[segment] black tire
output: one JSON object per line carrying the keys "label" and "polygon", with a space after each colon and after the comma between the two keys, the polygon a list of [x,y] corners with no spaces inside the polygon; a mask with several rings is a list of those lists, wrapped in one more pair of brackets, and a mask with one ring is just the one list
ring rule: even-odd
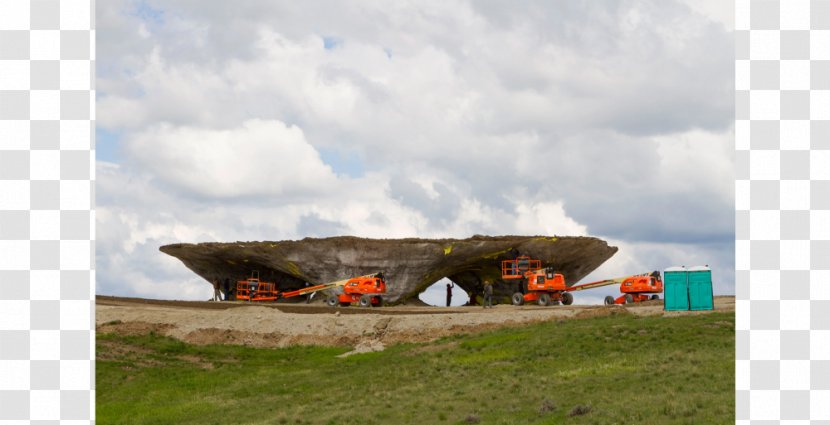
{"label": "black tire", "polygon": [[331,296],[326,299],[326,304],[331,307],[336,307],[339,303],[339,298],[336,296]]}
{"label": "black tire", "polygon": [[373,305],[377,307],[382,307],[384,304],[384,300],[382,296],[375,296],[377,303]]}
{"label": "black tire", "polygon": [[615,304],[615,300],[614,297],[610,296],[606,296],[604,300],[605,305],[613,305]]}
{"label": "black tire", "polygon": [[634,302],[634,299],[632,295],[630,294],[626,294],[624,298],[625,300],[625,304],[630,304]]}
{"label": "black tire", "polygon": [[524,304],[524,297],[522,293],[521,292],[517,292],[512,295],[512,301],[513,305],[515,305],[520,306]]}
{"label": "black tire", "polygon": [[651,300],[660,300],[659,295],[655,294],[651,296]]}
{"label": "black tire", "polygon": [[550,303],[550,294],[546,293],[542,293],[537,300],[538,305],[543,306],[548,306]]}
{"label": "black tire", "polygon": [[368,295],[363,295],[359,300],[359,306],[364,307],[371,307],[372,305],[372,296]]}
{"label": "black tire", "polygon": [[562,304],[567,305],[571,305],[573,302],[573,296],[572,294],[568,292],[564,292],[563,294],[562,292]]}

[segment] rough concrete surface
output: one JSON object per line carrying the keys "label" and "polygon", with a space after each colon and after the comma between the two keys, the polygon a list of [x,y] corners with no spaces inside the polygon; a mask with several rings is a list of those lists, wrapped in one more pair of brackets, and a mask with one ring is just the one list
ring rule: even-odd
{"label": "rough concrete surface", "polygon": [[[523,255],[542,260],[544,267],[551,266],[564,275],[567,283],[573,284],[598,267],[616,253],[617,249],[599,239],[591,237],[541,236],[476,236],[465,239],[372,239],[345,236],[318,239],[308,238],[297,241],[173,244],[160,247],[161,251],[179,259],[190,269],[207,280],[230,278],[233,282],[249,277],[252,271],[258,271],[262,280],[277,283],[282,290],[298,289],[308,282],[315,284],[378,272],[386,274],[388,286],[386,301],[393,303],[416,299],[418,294],[442,278],[449,278],[468,293],[481,294],[483,280],[488,279],[500,283],[500,261]],[[509,297],[513,290],[512,285],[495,285],[497,297]]]}

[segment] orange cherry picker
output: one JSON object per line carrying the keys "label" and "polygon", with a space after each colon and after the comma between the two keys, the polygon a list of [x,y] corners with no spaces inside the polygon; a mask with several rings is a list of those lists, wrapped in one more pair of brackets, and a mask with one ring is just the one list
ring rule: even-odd
{"label": "orange cherry picker", "polygon": [[609,296],[605,297],[604,301],[606,305],[621,304],[627,304],[659,299],[659,293],[663,292],[663,284],[659,270],[654,272],[631,276],[622,279],[620,286],[620,290],[623,294],[616,298]]}
{"label": "orange cherry picker", "polygon": [[[249,279],[238,281],[236,287],[236,299],[251,301],[274,301],[284,298],[289,298],[301,295],[311,294],[316,292],[339,287],[344,287],[344,294],[330,297],[326,301],[328,305],[348,305],[352,302],[357,302],[364,307],[384,305],[382,296],[386,291],[385,279],[382,273],[376,273],[307,287],[292,291],[280,291],[276,283],[260,281],[258,272],[254,271]],[[334,304],[330,301],[333,297],[335,300]]]}
{"label": "orange cherry picker", "polygon": [[382,273],[377,273],[373,274],[347,279],[343,285],[343,293],[329,296],[326,300],[327,304],[332,307],[339,306],[343,307],[348,306],[355,302],[362,307],[378,307],[383,306],[384,302],[382,295],[386,293],[386,283],[385,278]]}
{"label": "orange cherry picker", "polygon": [[[649,278],[654,279],[652,274],[635,275],[621,278],[609,279],[577,285],[567,285],[563,275],[555,272],[553,267],[543,268],[540,260],[535,260],[527,256],[520,256],[515,259],[502,261],[502,280],[518,280],[520,284],[520,289],[512,295],[512,303],[517,306],[529,302],[534,302],[543,306],[560,304],[569,305],[573,303],[573,292],[621,283],[621,292],[628,292],[620,299],[627,300],[628,295],[635,302],[644,300],[643,292],[662,292],[662,281],[657,287],[646,282]],[[606,297],[606,305],[609,298],[614,301],[612,297]],[[657,279],[659,282],[659,272],[657,272]]]}
{"label": "orange cherry picker", "polygon": [[520,289],[512,295],[512,304],[521,305],[527,302],[535,302],[541,306],[554,305],[561,303],[565,305],[573,304],[573,296],[571,292],[613,284],[613,281],[601,281],[578,285],[567,285],[563,275],[555,272],[553,267],[542,268],[541,261],[532,259],[528,256],[520,256],[514,259],[502,261],[502,280],[518,280]]}

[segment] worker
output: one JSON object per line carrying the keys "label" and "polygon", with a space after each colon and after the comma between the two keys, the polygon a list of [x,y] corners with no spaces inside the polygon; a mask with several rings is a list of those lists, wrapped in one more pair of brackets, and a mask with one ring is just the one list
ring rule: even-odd
{"label": "worker", "polygon": [[491,282],[488,280],[484,280],[484,293],[483,308],[492,308],[492,298],[493,290]]}
{"label": "worker", "polygon": [[220,291],[220,285],[218,277],[217,279],[214,279],[212,283],[213,285],[214,290],[213,301],[221,301],[222,299]]}
{"label": "worker", "polygon": [[452,294],[452,289],[454,288],[454,284],[455,283],[451,282],[446,285],[447,290],[446,301],[446,305],[448,308],[451,304]]}

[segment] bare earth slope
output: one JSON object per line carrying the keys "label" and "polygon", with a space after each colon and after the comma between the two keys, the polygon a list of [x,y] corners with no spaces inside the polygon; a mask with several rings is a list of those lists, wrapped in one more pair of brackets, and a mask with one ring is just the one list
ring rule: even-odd
{"label": "bare earth slope", "polygon": [[[400,342],[425,342],[456,333],[470,333],[507,326],[517,326],[529,323],[616,314],[655,315],[674,316],[688,314],[706,314],[707,312],[664,312],[661,300],[626,306],[554,306],[550,307],[499,305],[487,310],[477,307],[461,307],[449,308],[404,306],[364,309],[354,307],[336,308],[315,305],[259,304],[252,305],[240,302],[205,302],[161,301],[108,297],[98,297],[96,309],[96,325],[99,332],[114,332],[122,334],[143,334],[153,332],[197,344],[237,344],[261,347],[281,347],[298,344],[311,345],[346,345],[371,350],[382,349],[384,345]],[[715,311],[735,311],[734,296],[715,297]]]}

